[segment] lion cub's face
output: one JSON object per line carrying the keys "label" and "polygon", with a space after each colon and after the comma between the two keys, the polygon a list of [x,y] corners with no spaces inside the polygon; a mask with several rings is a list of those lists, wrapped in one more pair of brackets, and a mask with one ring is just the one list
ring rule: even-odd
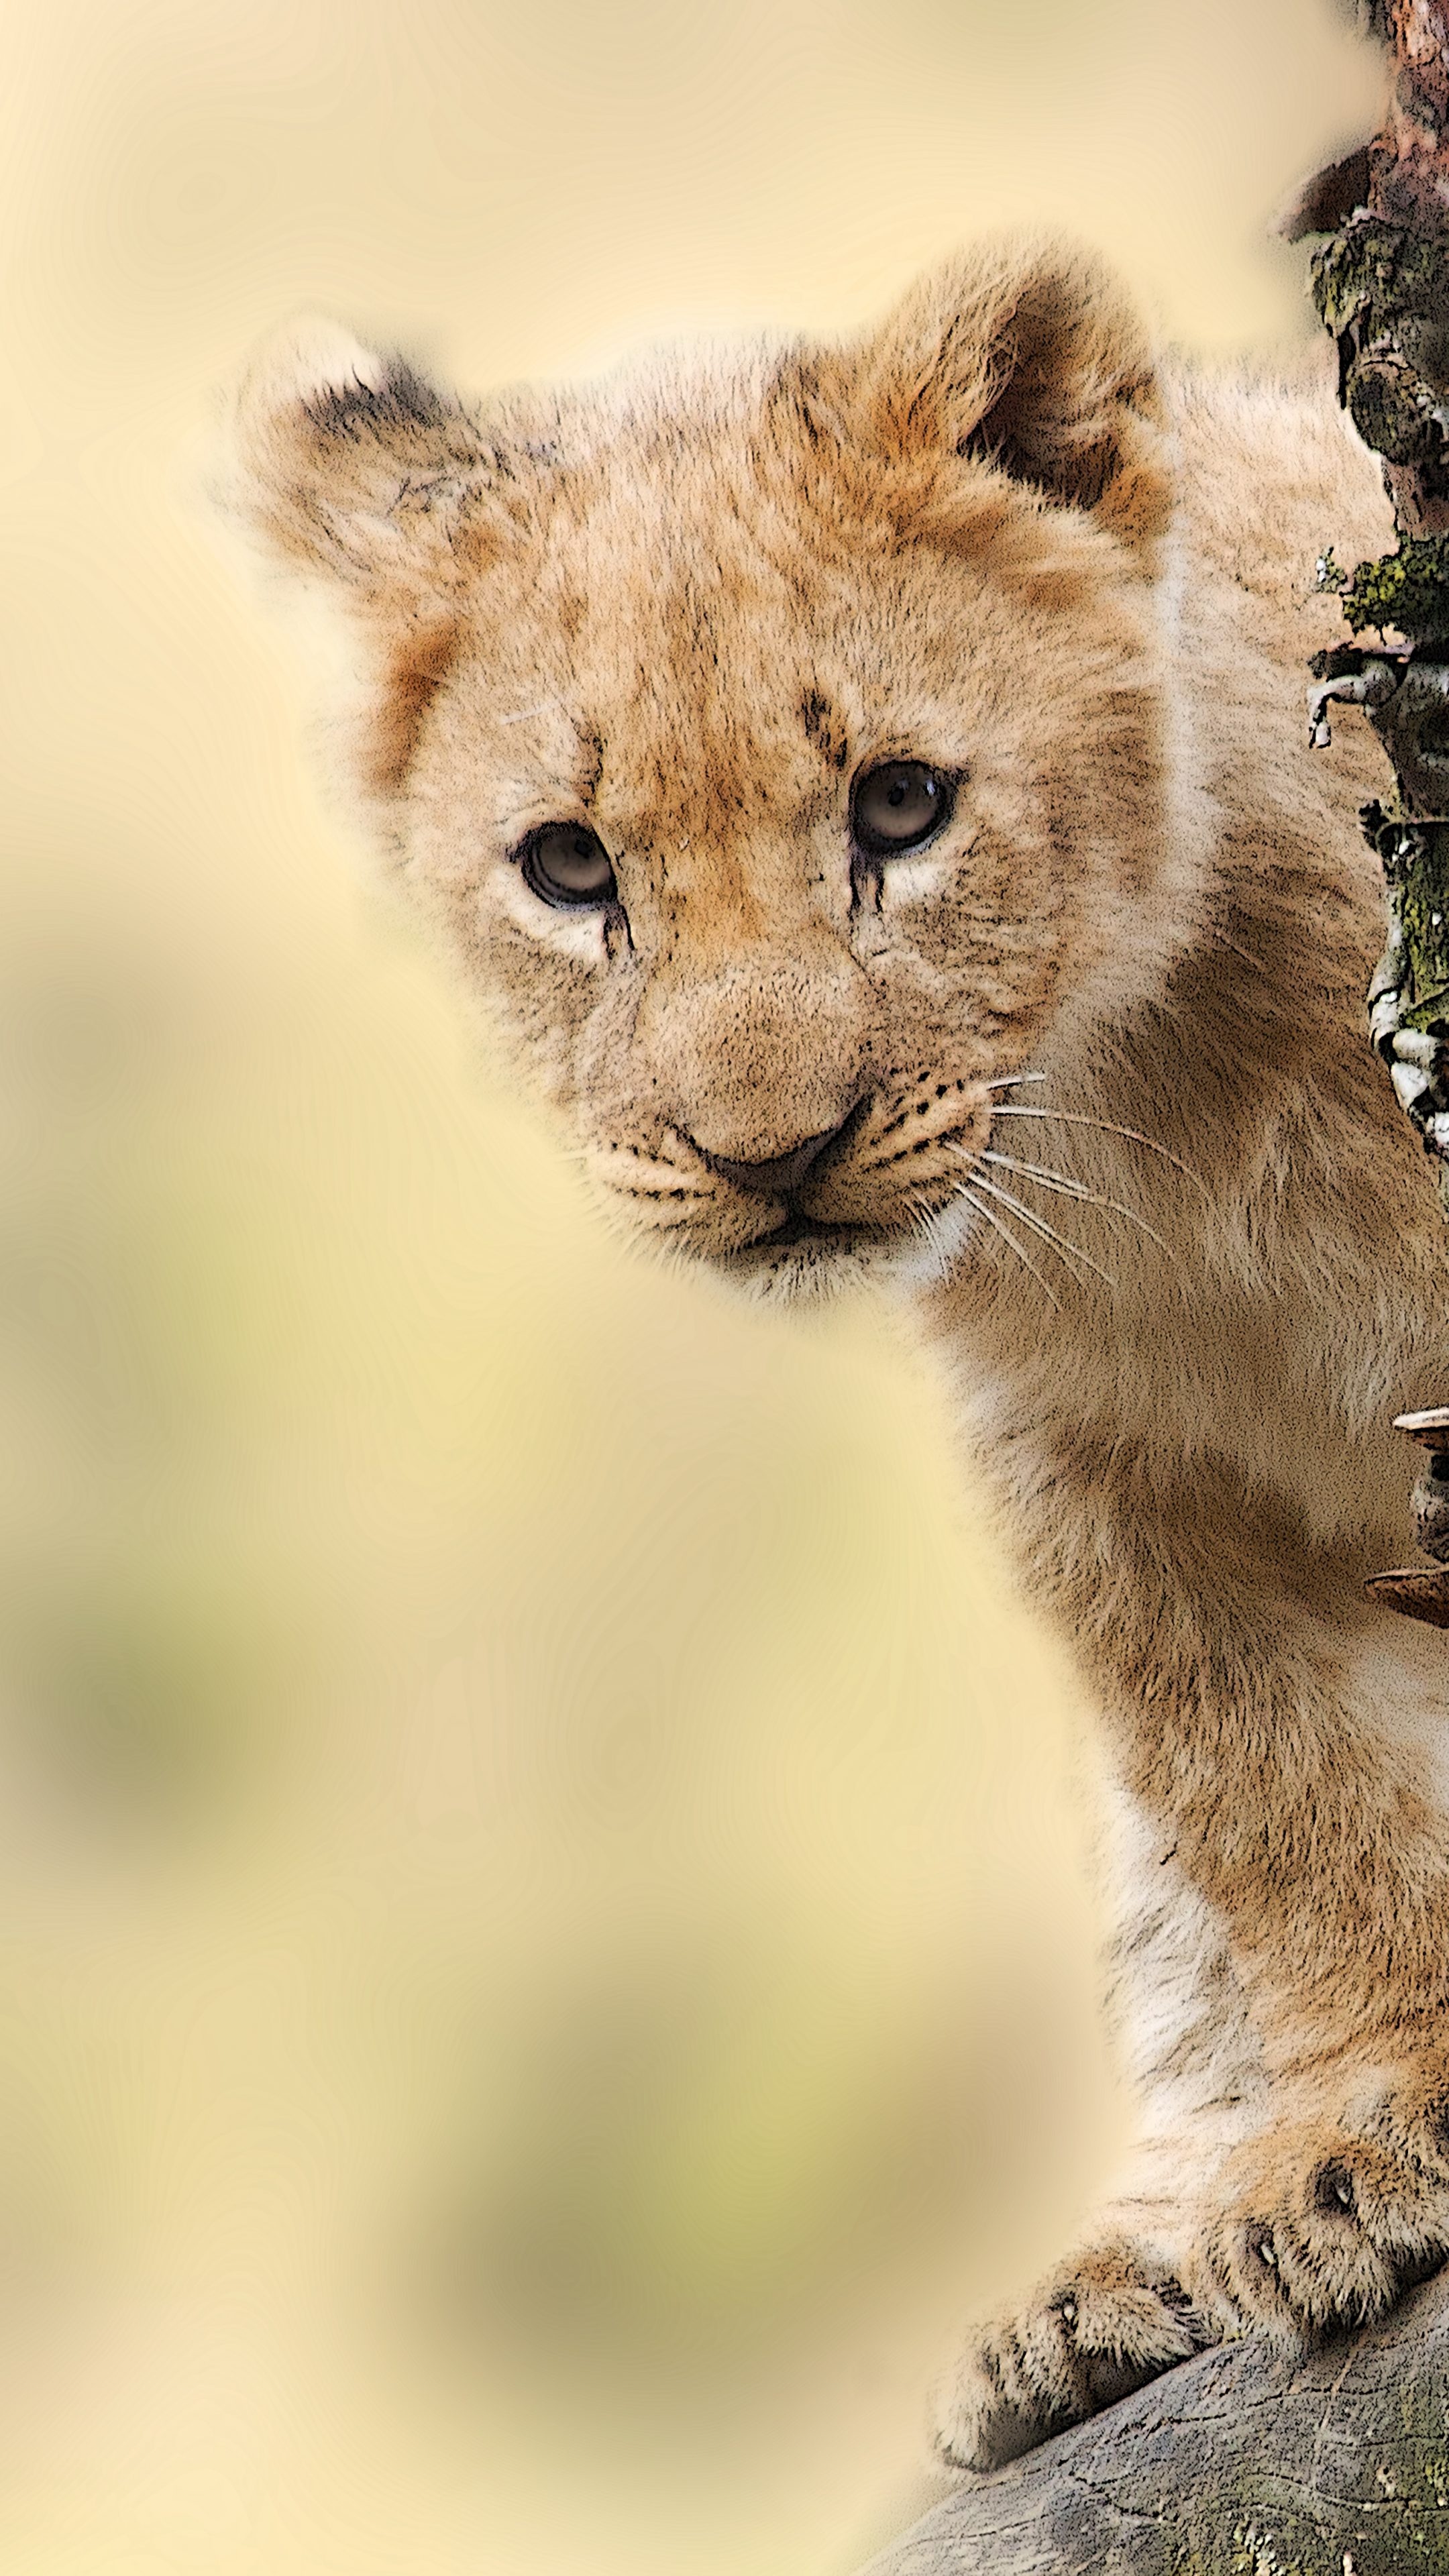
{"label": "lion cub's face", "polygon": [[369,684],[357,736],[362,780],[409,875],[442,906],[467,969],[536,1082],[567,1113],[602,1185],[645,1233],[783,1286],[962,1241],[990,1202],[979,1158],[1013,1076],[1073,1057],[1152,974],[1154,882],[1164,863],[1160,735],[1149,576],[1164,505],[1154,398],[1137,327],[1095,271],[1062,255],[994,254],[919,291],[877,337],[853,349],[762,355],[568,398],[516,396],[479,419],[440,397],[403,366],[317,332],[258,370],[240,405],[241,497],[280,548],[330,579],[355,617]]}

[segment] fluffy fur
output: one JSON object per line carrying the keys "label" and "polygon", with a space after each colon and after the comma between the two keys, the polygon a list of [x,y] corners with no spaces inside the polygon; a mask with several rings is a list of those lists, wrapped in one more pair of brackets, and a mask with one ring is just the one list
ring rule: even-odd
{"label": "fluffy fur", "polygon": [[[1116,1791],[1114,1993],[1143,2107],[1142,2152],[1102,2222],[1047,2282],[974,2336],[939,2405],[943,2455],[989,2467],[1216,2337],[1245,2326],[1289,2341],[1373,2314],[1449,2250],[1449,1791],[1441,1747],[1443,1644],[1367,1603],[1360,1577],[1403,1550],[1406,1470],[1389,1416],[1442,1395],[1443,1239],[1418,1152],[1362,1042],[1363,991],[1381,939],[1380,897],[1354,809],[1381,779],[1373,746],[1346,720],[1331,754],[1306,750],[1303,663],[1335,620],[1310,583],[1324,541],[1373,554],[1390,538],[1378,480],[1320,384],[1236,383],[1161,371],[1121,290],[1074,251],[1017,242],[961,258],[861,341],[667,365],[573,394],[522,392],[474,412],[324,329],[264,359],[237,405],[234,498],[275,551],[331,591],[353,635],[355,772],[383,842],[438,919],[527,1082],[557,1105],[613,1208],[650,1239],[776,1293],[872,1274],[904,1283],[951,1362],[964,1430],[993,1485],[1033,1599],[1064,1627],[1101,1700]],[[851,858],[850,785],[872,763],[911,756],[958,780],[953,819],[929,847],[870,870]],[[592,828],[614,860],[617,902],[552,909],[518,863],[529,831],[556,819]],[[719,1167],[786,1155],[849,1116],[842,1143],[795,1200],[817,1232]]]}

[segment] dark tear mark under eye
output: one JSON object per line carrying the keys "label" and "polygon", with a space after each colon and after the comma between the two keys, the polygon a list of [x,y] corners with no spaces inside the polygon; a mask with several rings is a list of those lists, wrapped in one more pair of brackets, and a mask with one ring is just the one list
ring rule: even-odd
{"label": "dark tear mark under eye", "polygon": [[605,747],[601,731],[591,725],[584,725],[579,732],[579,745],[582,758],[581,782],[585,794],[591,796],[597,792],[602,776],[605,754]]}
{"label": "dark tear mark under eye", "polygon": [[807,737],[826,761],[837,770],[843,770],[849,757],[849,746],[844,724],[832,708],[828,699],[817,691],[810,691],[801,702],[800,717]]}

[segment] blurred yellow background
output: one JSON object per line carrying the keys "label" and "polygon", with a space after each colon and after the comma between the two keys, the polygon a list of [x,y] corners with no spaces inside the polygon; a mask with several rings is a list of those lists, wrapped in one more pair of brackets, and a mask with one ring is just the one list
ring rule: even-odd
{"label": "blurred yellow background", "polygon": [[1095,2018],[1083,1720],[1055,1655],[995,1568],[950,1455],[939,1388],[881,1312],[775,1317],[610,1251],[550,1138],[498,1090],[442,974],[378,893],[311,756],[307,656],[209,522],[202,486],[215,387],[289,309],[317,305],[409,346],[464,385],[593,369],[644,336],[705,327],[854,325],[958,240],[1003,218],[1052,217],[1105,245],[1184,342],[1230,350],[1304,332],[1301,255],[1264,244],[1264,217],[1292,179],[1367,129],[1377,67],[1324,0],[334,0],[36,0],[7,14],[3,138],[8,591],[0,1011],[3,1747],[0,1757],[0,2567],[302,2576],[843,2576],[923,2500],[922,2395],[961,2314],[1053,2257],[1105,2174],[1122,2121]]}

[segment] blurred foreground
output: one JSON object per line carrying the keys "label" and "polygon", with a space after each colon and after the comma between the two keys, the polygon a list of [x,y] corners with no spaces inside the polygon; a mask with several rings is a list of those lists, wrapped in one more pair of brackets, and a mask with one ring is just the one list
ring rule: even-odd
{"label": "blurred foreground", "polygon": [[82,936],[29,933],[8,992],[6,1598],[4,2163],[0,2564],[68,2565],[360,2566],[611,2566],[610,2515],[634,2566],[680,2564],[662,2477],[712,2531],[701,2567],[771,2566],[793,2516],[852,2533],[877,2483],[911,2474],[923,2378],[959,2299],[1030,2262],[1096,2162],[1108,2117],[1053,1671],[1001,1613],[960,1518],[927,1387],[864,1316],[811,1332],[612,1260],[537,1138],[487,1094],[425,965],[387,923],[339,900],[332,957],[271,972],[150,923],[149,955],[92,882]]}
{"label": "blurred foreground", "polygon": [[492,1089],[456,998],[355,864],[302,746],[307,670],[210,532],[196,493],[211,388],[276,317],[304,301],[415,335],[466,382],[583,363],[663,324],[856,320],[959,237],[1006,213],[1071,216],[1135,271],[1177,331],[1218,343],[1293,323],[1293,263],[1255,248],[1264,201],[1355,129],[1372,76],[1323,0],[1007,12],[981,4],[548,8],[68,3],[17,27],[25,75],[3,100],[12,246],[6,868],[0,919],[0,1571],[4,1729],[0,1749],[0,2565],[8,2571],[368,2576],[841,2576],[918,2498],[923,2391],[961,2313],[1055,2255],[1107,2166],[1120,2121],[1096,2027],[1078,1716],[1027,1610],[1008,1605],[951,1464],[939,1390],[880,1313],[774,1317],[613,1254],[547,1137]]}

